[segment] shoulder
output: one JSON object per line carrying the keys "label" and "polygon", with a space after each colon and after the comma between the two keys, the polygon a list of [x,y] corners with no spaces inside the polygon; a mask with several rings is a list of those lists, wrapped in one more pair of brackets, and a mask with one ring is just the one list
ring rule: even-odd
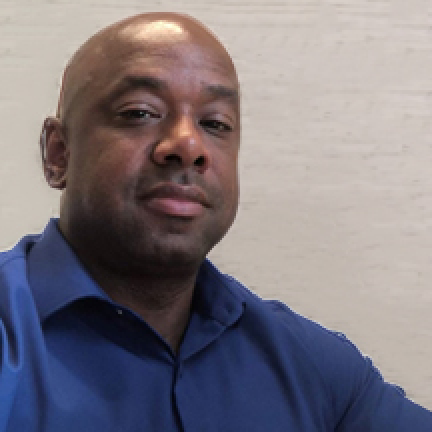
{"label": "shoulder", "polygon": [[245,305],[245,313],[251,315],[254,319],[258,319],[260,323],[267,322],[270,327],[274,330],[279,330],[283,337],[288,337],[298,342],[311,356],[315,357],[325,351],[330,347],[338,351],[341,350],[349,352],[353,352],[356,357],[362,357],[358,349],[348,340],[344,334],[338,331],[333,331],[326,328],[318,323],[295,312],[288,306],[282,302],[277,300],[267,300],[263,299],[251,291],[237,280],[231,276],[225,275],[226,279],[229,283],[231,289],[241,298]]}
{"label": "shoulder", "polygon": [[321,343],[325,345],[330,344],[344,347],[347,346],[358,351],[350,341],[341,332],[329,330],[320,324],[293,311],[289,306],[278,300],[267,300],[260,297],[251,291],[236,279],[229,275],[225,275],[231,289],[241,298],[245,305],[245,312],[254,315],[255,319],[259,317],[260,321],[269,321],[269,325],[276,328],[298,340],[308,350],[314,351],[320,348]]}
{"label": "shoulder", "polygon": [[39,320],[27,278],[27,253],[39,236],[26,236],[12,249],[0,253],[0,356],[2,360],[0,364],[0,399],[4,403],[0,407],[0,430],[3,430],[2,425],[7,419],[14,400],[15,393],[25,370],[30,370],[32,366],[30,365],[31,357],[29,353],[34,345],[34,335],[39,329]]}
{"label": "shoulder", "polygon": [[[11,275],[17,276],[23,272],[25,272],[27,255],[29,251],[34,244],[38,239],[41,235],[29,235],[22,238],[13,248],[4,251],[0,251],[0,276],[3,278],[7,276]],[[0,287],[1,285],[1,278],[0,280]]]}
{"label": "shoulder", "polygon": [[[242,297],[245,305],[245,317],[256,330],[261,341],[266,338],[265,349],[280,360],[277,364],[295,363],[295,374],[305,374],[311,378],[310,385],[315,393],[317,389],[324,388],[330,404],[329,408],[338,431],[366,430],[375,431],[431,431],[432,413],[417,405],[407,398],[403,389],[395,385],[385,382],[380,373],[369,358],[365,357],[353,343],[342,333],[329,330],[317,323],[294,312],[286,305],[278,301],[261,299],[233,278],[227,277],[231,287]],[[322,385],[316,384],[318,380]]]}
{"label": "shoulder", "polygon": [[40,236],[34,235],[29,235],[24,237],[11,249],[6,251],[0,252],[0,321],[7,324],[11,320],[18,315],[23,315],[26,308],[24,304],[33,306],[33,297],[28,280],[28,263],[27,261],[28,253]]}
{"label": "shoulder", "polygon": [[315,375],[316,379],[320,380],[332,402],[336,417],[341,414],[361,390],[372,373],[379,379],[381,378],[371,361],[363,355],[355,345],[341,332],[329,330],[320,324],[297,313],[280,301],[274,300],[265,300],[256,295],[235,279],[230,276],[226,276],[231,288],[243,299],[245,306],[244,319],[255,331],[260,333],[260,337],[267,340],[266,347],[273,349],[276,355],[298,361],[299,367]]}

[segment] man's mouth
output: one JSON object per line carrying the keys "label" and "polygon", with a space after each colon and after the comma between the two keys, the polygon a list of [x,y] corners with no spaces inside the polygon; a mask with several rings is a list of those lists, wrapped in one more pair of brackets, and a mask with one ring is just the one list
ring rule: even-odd
{"label": "man's mouth", "polygon": [[173,183],[159,183],[147,193],[140,197],[146,204],[148,208],[162,215],[166,215],[175,217],[192,218],[196,217],[202,214],[206,207],[209,207],[208,201],[204,192],[198,187],[194,185],[180,185]]}

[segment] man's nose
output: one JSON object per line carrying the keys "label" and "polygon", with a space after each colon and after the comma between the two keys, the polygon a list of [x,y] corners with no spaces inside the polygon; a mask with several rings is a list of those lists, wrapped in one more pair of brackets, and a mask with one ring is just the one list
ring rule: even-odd
{"label": "man's nose", "polygon": [[183,116],[169,128],[165,136],[154,149],[152,155],[154,162],[158,165],[177,165],[184,168],[193,168],[202,174],[207,169],[209,162],[209,155],[202,138],[199,126],[194,119],[189,116]]}

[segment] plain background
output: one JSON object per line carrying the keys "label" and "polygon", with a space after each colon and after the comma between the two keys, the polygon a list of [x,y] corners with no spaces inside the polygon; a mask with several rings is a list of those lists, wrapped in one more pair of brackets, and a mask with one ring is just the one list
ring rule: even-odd
{"label": "plain background", "polygon": [[243,135],[241,153],[241,204],[237,221],[225,240],[210,254],[215,263],[265,298],[280,298],[296,311],[338,331],[344,332],[366,354],[371,356],[387,380],[400,384],[414,400],[432,409],[432,265],[432,0],[236,0],[139,1],[135,0],[0,0],[0,198],[0,250],[13,245],[23,234],[41,231],[50,216],[58,213],[59,194],[46,186],[39,166],[38,137],[44,116],[54,114],[62,70],[75,49],[90,35],[107,24],[139,12],[162,10],[188,13],[203,21],[218,35],[232,55],[239,71],[243,96]]}

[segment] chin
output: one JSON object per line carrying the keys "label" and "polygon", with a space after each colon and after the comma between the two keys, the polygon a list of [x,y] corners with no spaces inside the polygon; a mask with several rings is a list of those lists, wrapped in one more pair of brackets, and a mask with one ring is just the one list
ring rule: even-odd
{"label": "chin", "polygon": [[200,265],[205,258],[208,252],[208,248],[202,243],[181,242],[175,243],[170,241],[170,244],[160,244],[156,246],[152,255],[155,261],[163,263],[167,266],[194,266]]}
{"label": "chin", "polygon": [[197,272],[206,255],[200,251],[196,250],[185,250],[182,248],[169,248],[161,247],[156,250],[151,252],[147,251],[138,255],[134,254],[135,259],[134,264],[131,263],[135,268],[134,272],[137,272],[145,274],[160,274],[161,277],[166,277],[172,275],[173,277],[188,276],[192,275]]}

